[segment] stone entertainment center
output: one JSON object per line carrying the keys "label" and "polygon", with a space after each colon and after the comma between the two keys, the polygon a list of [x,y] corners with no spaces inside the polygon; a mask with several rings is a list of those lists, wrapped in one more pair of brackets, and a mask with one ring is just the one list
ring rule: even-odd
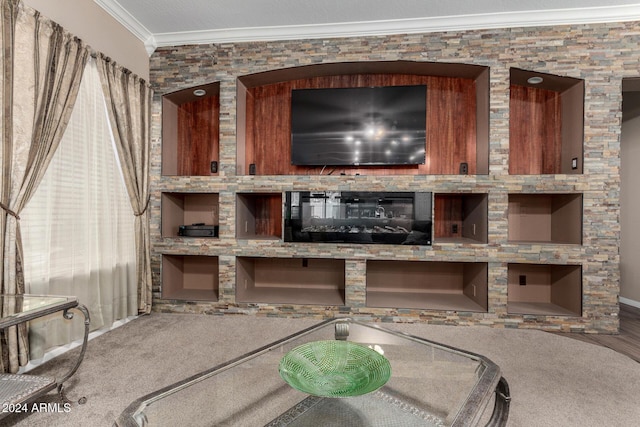
{"label": "stone entertainment center", "polygon": [[[152,135],[152,260],[155,311],[323,318],[343,315],[374,320],[612,333],[618,330],[620,207],[620,140],[623,79],[640,75],[640,26],[635,23],[603,24],[289,41],[221,43],[157,48],[151,59],[151,82],[154,92]],[[427,85],[427,164],[396,167],[377,166],[328,168],[291,166],[289,152],[290,91],[294,87],[392,86],[411,82]],[[284,241],[286,193],[291,192],[432,192],[433,245],[389,245]],[[179,237],[178,226],[196,223],[218,226],[217,237]],[[543,82],[532,86],[527,79],[541,75]],[[205,89],[205,96],[194,96],[194,89]]]}

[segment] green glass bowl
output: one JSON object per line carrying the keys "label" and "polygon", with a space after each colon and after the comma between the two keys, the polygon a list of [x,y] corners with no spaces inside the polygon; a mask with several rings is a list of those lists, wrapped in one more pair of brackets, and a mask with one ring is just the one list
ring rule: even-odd
{"label": "green glass bowl", "polygon": [[376,390],[382,386],[389,380],[391,373],[391,367],[388,359],[374,350],[366,346],[346,341],[326,340],[306,343],[291,350],[281,359],[279,366],[280,376],[293,388],[312,395],[323,397],[346,397],[362,395]]}

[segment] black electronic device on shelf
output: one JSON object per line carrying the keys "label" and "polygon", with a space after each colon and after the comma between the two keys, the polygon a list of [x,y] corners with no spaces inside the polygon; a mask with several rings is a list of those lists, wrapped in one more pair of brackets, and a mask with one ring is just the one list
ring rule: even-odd
{"label": "black electronic device on shelf", "polygon": [[286,192],[285,242],[357,243],[370,244],[432,245],[432,192]]}
{"label": "black electronic device on shelf", "polygon": [[196,223],[198,224],[186,225],[180,225],[178,229],[178,235],[186,237],[218,237],[219,227],[218,225],[206,225],[203,223]]}

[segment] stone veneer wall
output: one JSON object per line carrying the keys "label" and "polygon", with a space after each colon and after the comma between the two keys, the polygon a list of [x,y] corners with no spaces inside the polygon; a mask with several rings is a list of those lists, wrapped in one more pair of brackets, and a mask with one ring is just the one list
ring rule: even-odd
{"label": "stone veneer wall", "polygon": [[[168,47],[159,49],[151,56],[150,80],[156,93],[153,109],[152,142],[152,250],[155,310],[217,314],[238,313],[274,316],[330,317],[343,314],[388,321],[420,321],[444,324],[479,324],[500,327],[532,328],[593,332],[614,332],[618,329],[620,176],[621,82],[624,77],[638,77],[640,68],[640,26],[636,23],[609,24],[507,29],[316,40],[238,43]],[[387,61],[392,60],[468,63],[490,67],[490,174],[481,176],[236,176],[236,77],[258,72],[310,64],[352,61]],[[437,244],[425,247],[314,244],[297,246],[279,241],[235,240],[235,193],[255,191],[273,192],[316,189],[458,192],[487,192],[489,199],[489,244]],[[585,79],[584,175],[509,176],[508,170],[509,133],[509,67]],[[365,268],[367,259],[445,260],[489,263],[489,307],[487,313],[447,312],[406,309],[374,309],[365,307]],[[236,256],[287,256],[345,258],[346,307],[304,306],[264,304],[234,304]],[[214,177],[161,177],[161,94],[214,81],[220,81],[220,174]],[[583,273],[583,317],[519,315],[507,314],[507,263],[581,264]],[[507,242],[508,193],[583,192],[583,245],[515,244]],[[202,243],[202,239],[161,238],[160,231],[160,194],[164,191],[191,191],[220,193],[220,238]],[[219,256],[220,291],[219,302],[186,302],[162,300],[160,289],[160,254],[195,254]]]}

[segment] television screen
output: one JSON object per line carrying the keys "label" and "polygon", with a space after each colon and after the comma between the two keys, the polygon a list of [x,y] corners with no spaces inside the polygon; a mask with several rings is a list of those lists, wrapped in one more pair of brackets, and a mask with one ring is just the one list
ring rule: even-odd
{"label": "television screen", "polygon": [[296,165],[312,165],[316,166],[335,165],[408,165],[425,163],[426,133],[426,85],[348,88],[292,89],[291,110],[291,164]]}

